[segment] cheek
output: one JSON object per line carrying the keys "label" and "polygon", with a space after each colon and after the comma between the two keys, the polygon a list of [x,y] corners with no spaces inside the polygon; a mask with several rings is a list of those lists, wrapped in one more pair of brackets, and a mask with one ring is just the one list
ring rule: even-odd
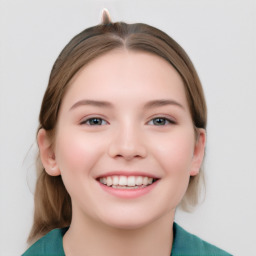
{"label": "cheek", "polygon": [[74,133],[73,131],[69,133],[59,134],[59,136],[56,140],[56,160],[62,174],[67,172],[78,173],[88,174],[91,168],[92,168],[102,151],[102,145],[100,145],[100,141],[94,139],[90,136],[86,136],[82,133],[78,132]]}
{"label": "cheek", "polygon": [[158,161],[162,166],[163,169],[168,173],[176,174],[178,175],[183,173],[188,174],[190,166],[192,162],[193,157],[194,143],[194,138],[192,132],[183,133],[176,133],[164,138],[161,140],[157,140],[158,143],[154,143],[154,154]]}
{"label": "cheek", "polygon": [[164,172],[164,176],[162,180],[163,184],[162,190],[162,194],[166,196],[165,200],[168,202],[169,210],[177,207],[181,201],[187,189],[189,183],[190,175],[190,170],[192,162],[193,157],[194,145],[194,137],[193,133],[188,133],[179,134],[178,132],[175,136],[170,136],[168,140],[163,141],[162,145],[160,145],[156,148],[157,152],[158,163],[160,164],[162,169]]}

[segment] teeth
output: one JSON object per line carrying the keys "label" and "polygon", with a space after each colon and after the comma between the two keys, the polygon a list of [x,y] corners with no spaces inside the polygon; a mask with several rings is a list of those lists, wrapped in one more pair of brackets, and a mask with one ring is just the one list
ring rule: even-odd
{"label": "teeth", "polygon": [[136,177],[136,182],[135,180],[136,185],[142,185],[143,179],[141,176],[137,176],[139,177]]}
{"label": "teeth", "polygon": [[119,185],[124,186],[128,185],[127,184],[127,177],[123,176],[120,176],[119,181]]}
{"label": "teeth", "polygon": [[103,184],[107,184],[107,182],[106,178],[100,178],[100,182]]}
{"label": "teeth", "polygon": [[137,176],[127,176],[129,177],[123,176],[110,176],[106,177],[100,178],[99,182],[108,186],[112,186],[114,187],[118,186],[131,187],[141,186],[141,185],[145,186],[149,185],[153,183],[153,178],[149,177]]}
{"label": "teeth", "polygon": [[119,177],[117,176],[113,176],[113,185],[118,185],[119,183]]}
{"label": "teeth", "polygon": [[143,177],[143,185],[147,185],[148,183],[148,177]]}
{"label": "teeth", "polygon": [[127,185],[130,186],[135,186],[135,177],[133,176],[129,176],[131,177],[128,177],[127,181]]}
{"label": "teeth", "polygon": [[107,186],[111,186],[113,184],[112,179],[111,177],[107,177]]}

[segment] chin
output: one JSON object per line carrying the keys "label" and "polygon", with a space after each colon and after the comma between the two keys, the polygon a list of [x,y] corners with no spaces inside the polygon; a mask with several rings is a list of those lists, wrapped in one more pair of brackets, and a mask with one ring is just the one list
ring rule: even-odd
{"label": "chin", "polygon": [[145,212],[136,211],[136,212],[131,211],[128,211],[124,212],[120,212],[119,214],[115,213],[110,213],[112,214],[102,216],[102,217],[100,221],[110,228],[121,230],[134,230],[141,229],[145,227],[148,227],[155,222],[163,217],[163,214],[157,213],[147,212],[149,211]]}
{"label": "chin", "polygon": [[151,223],[151,221],[147,221],[143,220],[143,221],[129,219],[125,219],[123,218],[122,220],[118,221],[119,220],[105,221],[105,225],[113,229],[122,230],[134,230],[141,229],[147,226],[148,226],[149,223]]}

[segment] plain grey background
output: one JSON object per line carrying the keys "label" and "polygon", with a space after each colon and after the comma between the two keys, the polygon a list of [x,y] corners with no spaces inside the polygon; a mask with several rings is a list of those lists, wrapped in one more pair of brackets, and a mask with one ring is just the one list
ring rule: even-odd
{"label": "plain grey background", "polygon": [[33,204],[34,170],[32,159],[34,150],[29,150],[35,140],[39,110],[52,65],[61,50],[71,38],[85,28],[100,23],[100,11],[105,7],[109,9],[113,21],[142,22],[158,27],[166,32],[182,45],[193,61],[203,84],[208,105],[209,120],[208,125],[208,138],[205,164],[207,187],[205,202],[192,213],[177,212],[176,221],[189,231],[218,246],[236,255],[253,255],[256,242],[255,232],[256,228],[256,163],[255,159],[256,147],[256,88],[256,0],[171,0],[167,1],[135,0],[112,1],[64,0],[0,0],[0,228],[0,255],[19,255],[26,249],[26,239],[32,223]]}

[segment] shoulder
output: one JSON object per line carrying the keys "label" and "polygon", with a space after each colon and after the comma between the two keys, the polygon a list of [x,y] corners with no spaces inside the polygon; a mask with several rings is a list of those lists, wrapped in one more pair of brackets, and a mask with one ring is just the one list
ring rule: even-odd
{"label": "shoulder", "polygon": [[189,233],[182,228],[176,223],[175,222],[173,226],[174,238],[172,252],[171,256],[180,256],[184,255],[189,256],[230,256],[232,255],[228,253],[209,243],[192,234]]}
{"label": "shoulder", "polygon": [[51,231],[41,238],[30,247],[26,250],[26,252],[21,256],[36,256],[34,255],[41,256],[48,256],[52,255],[64,256],[63,244],[62,239],[63,241],[63,237],[66,232],[68,228],[64,228],[60,229],[55,229]]}

